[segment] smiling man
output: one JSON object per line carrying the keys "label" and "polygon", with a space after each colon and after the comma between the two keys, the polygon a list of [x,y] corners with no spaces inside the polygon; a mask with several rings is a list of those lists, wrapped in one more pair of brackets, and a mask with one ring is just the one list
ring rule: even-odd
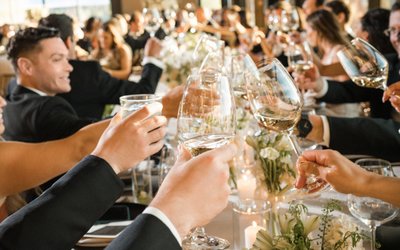
{"label": "smiling man", "polygon": [[68,61],[68,51],[57,30],[45,28],[28,28],[18,32],[11,40],[7,48],[8,56],[11,59],[17,73],[18,85],[10,95],[7,100],[8,104],[4,111],[4,117],[6,130],[4,135],[5,139],[29,142],[37,142],[57,139],[66,137],[74,133],[84,126],[93,122],[93,120],[79,118],[70,104],[62,98],[54,95],[71,91],[69,75],[73,68]]}

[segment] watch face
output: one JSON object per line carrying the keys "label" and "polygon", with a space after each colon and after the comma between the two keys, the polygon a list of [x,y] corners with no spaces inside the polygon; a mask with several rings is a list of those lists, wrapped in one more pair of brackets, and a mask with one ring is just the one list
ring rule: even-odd
{"label": "watch face", "polygon": [[312,128],[313,128],[311,123],[308,119],[308,116],[302,116],[300,120],[297,125],[297,128],[299,132],[299,137],[303,137],[304,138],[311,132]]}

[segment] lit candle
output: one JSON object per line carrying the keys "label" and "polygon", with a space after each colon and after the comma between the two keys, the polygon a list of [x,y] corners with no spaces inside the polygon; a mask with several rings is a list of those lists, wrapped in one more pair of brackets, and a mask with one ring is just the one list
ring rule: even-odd
{"label": "lit candle", "polygon": [[239,198],[243,200],[246,199],[253,199],[255,190],[256,188],[256,178],[250,173],[245,173],[241,175],[241,176],[237,181],[237,186],[238,190]]}
{"label": "lit candle", "polygon": [[259,230],[263,229],[262,227],[258,226],[256,222],[254,221],[252,221],[252,225],[248,226],[244,231],[245,237],[245,247],[248,249],[252,247],[256,239],[256,236]]}

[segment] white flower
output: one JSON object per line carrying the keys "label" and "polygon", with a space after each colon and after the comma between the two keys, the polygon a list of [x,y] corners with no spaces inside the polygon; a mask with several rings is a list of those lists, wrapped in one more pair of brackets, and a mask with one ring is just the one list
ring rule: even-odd
{"label": "white flower", "polygon": [[275,148],[269,147],[265,148],[264,148],[260,150],[260,156],[264,158],[266,158],[270,160],[276,160],[280,155],[279,150],[278,152]]}
{"label": "white flower", "polygon": [[287,136],[285,134],[285,137],[284,135],[276,146],[276,149],[280,151],[290,151],[292,148],[289,140]]}
{"label": "white flower", "polygon": [[285,156],[280,158],[280,162],[283,163],[290,165],[293,163],[291,158],[291,154],[290,156],[289,154]]}

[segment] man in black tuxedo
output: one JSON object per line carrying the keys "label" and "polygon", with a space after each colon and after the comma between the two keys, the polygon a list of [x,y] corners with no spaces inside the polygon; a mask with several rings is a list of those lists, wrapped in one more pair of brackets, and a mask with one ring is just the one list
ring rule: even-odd
{"label": "man in black tuxedo", "polygon": [[[123,185],[117,175],[120,172],[126,170],[160,149],[163,145],[161,140],[165,133],[166,118],[161,116],[153,116],[161,111],[162,105],[156,103],[146,107],[122,120],[119,115],[113,118],[94,151],[74,168],[65,175],[40,197],[11,216],[0,225],[0,249],[71,249],[74,245],[92,225],[121,194]],[[187,234],[192,227],[203,225],[207,223],[227,205],[230,189],[228,185],[229,169],[228,162],[235,156],[236,148],[232,145],[227,145],[221,148],[210,151],[192,159],[188,151],[183,151],[176,163],[160,188],[157,195],[147,209],[117,238],[112,243],[107,249],[181,249],[180,243],[183,236]],[[207,203],[207,209],[203,208]]]}
{"label": "man in black tuxedo", "polygon": [[[69,62],[73,67],[70,77],[71,91],[59,95],[69,102],[73,106],[79,117],[100,120],[102,116],[106,104],[119,104],[119,97],[123,95],[134,94],[151,94],[155,92],[157,85],[162,73],[163,63],[157,59],[159,56],[161,48],[161,44],[154,39],[150,39],[144,53],[145,56],[141,78],[137,83],[125,80],[116,79],[103,70],[97,61],[84,61],[76,60],[73,27],[73,19],[64,14],[52,14],[44,18],[39,21],[39,25],[43,27],[54,28],[59,30],[61,38],[69,51]],[[148,38],[143,43],[141,48],[144,49]]]}
{"label": "man in black tuxedo", "polygon": [[[55,94],[66,93],[71,90],[69,75],[72,71],[72,67],[68,60],[69,52],[61,39],[57,30],[45,28],[28,28],[18,32],[12,39],[8,47],[8,53],[16,69],[19,82],[19,84],[8,97],[8,104],[4,111],[6,129],[4,137],[9,140],[15,140],[29,142],[38,142],[63,138],[74,133],[84,126],[97,120],[86,118],[80,118],[70,104],[62,98]],[[162,100],[165,107],[171,111],[177,108],[182,92],[182,88],[178,91],[173,91],[173,99],[166,96]],[[163,109],[163,114],[170,116],[174,116],[173,111],[165,114]],[[86,89],[91,88],[86,85]]]}
{"label": "man in black tuxedo", "polygon": [[72,66],[68,63],[68,51],[59,36],[59,32],[55,29],[35,28],[26,28],[28,29],[18,31],[11,39],[7,47],[8,55],[12,62],[17,74],[18,81],[18,85],[11,94],[7,97],[8,104],[4,110],[4,118],[6,129],[4,137],[9,140],[32,142],[44,141],[62,138],[72,134],[84,126],[93,122],[92,119],[80,119],[70,104],[62,98],[54,95],[60,93],[64,93],[71,90],[69,75],[72,70]]}

